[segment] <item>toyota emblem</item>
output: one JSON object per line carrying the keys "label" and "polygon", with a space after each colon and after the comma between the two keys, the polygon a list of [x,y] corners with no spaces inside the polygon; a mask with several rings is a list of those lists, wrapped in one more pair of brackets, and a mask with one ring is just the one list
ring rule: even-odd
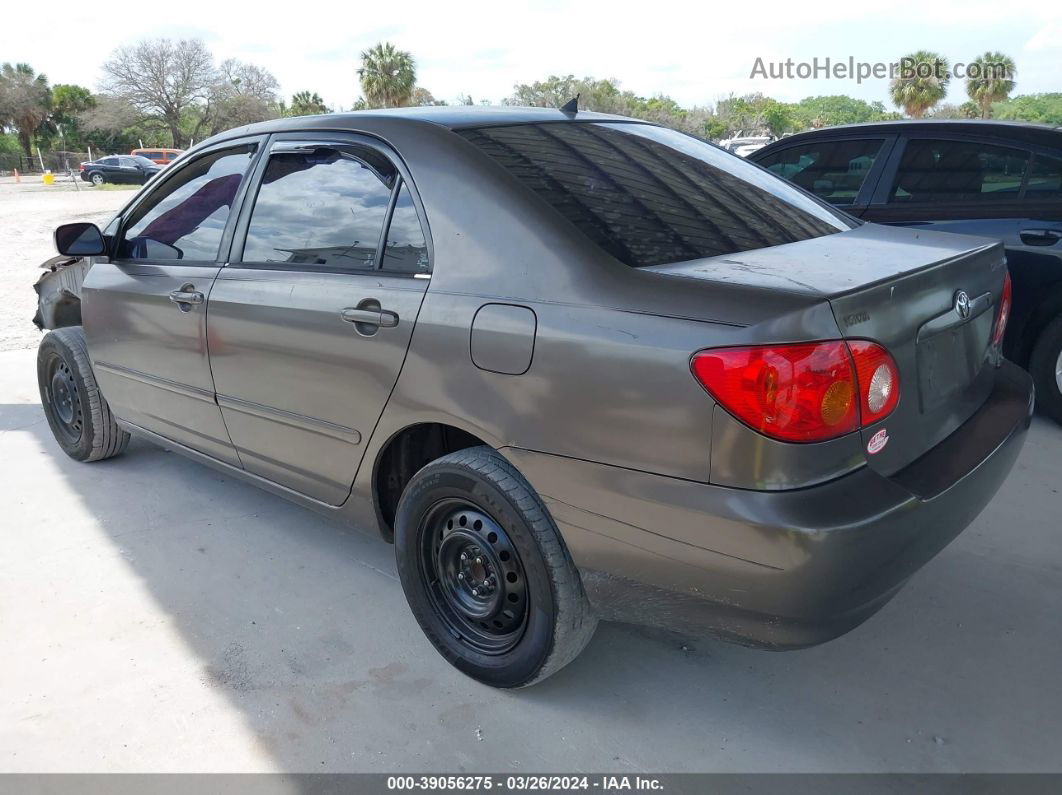
{"label": "toyota emblem", "polygon": [[961,290],[955,294],[954,309],[961,319],[966,319],[970,316],[971,308],[970,300],[968,295],[965,291]]}

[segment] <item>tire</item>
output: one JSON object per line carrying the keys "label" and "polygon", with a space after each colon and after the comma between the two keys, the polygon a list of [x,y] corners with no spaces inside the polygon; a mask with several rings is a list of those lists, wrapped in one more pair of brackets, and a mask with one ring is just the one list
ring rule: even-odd
{"label": "tire", "polygon": [[489,447],[475,447],[452,453],[429,463],[412,478],[400,498],[395,523],[395,546],[399,573],[407,600],[422,630],[443,657],[463,673],[485,684],[502,688],[524,687],[541,681],[572,661],[591,639],[598,622],[589,605],[576,568],[544,504],[524,478],[505,458]]}
{"label": "tire", "polygon": [[1037,403],[1045,413],[1062,425],[1062,317],[1058,317],[1046,326],[1040,334],[1034,346],[1030,359],[1030,372],[1035,383]]}
{"label": "tire", "polygon": [[54,437],[65,453],[75,460],[86,462],[98,461],[116,456],[125,450],[129,441],[129,434],[118,426],[105,399],[99,390],[89,361],[83,329],[79,325],[50,331],[42,340],[38,349],[37,372],[42,404]]}
{"label": "tire", "polygon": [[98,187],[104,184],[106,180],[103,174],[99,172],[94,172],[90,174],[90,181],[94,186]]}

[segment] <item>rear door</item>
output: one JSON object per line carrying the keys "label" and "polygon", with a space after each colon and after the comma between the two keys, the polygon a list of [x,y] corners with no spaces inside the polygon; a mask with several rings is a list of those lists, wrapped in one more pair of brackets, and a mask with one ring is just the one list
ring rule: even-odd
{"label": "rear door", "polygon": [[225,462],[239,465],[216,402],[208,358],[206,299],[220,267],[219,252],[231,237],[235,219],[231,210],[239,202],[247,174],[264,137],[213,146],[172,171],[123,213],[111,244],[112,259],[95,261],[84,282],[82,314],[96,377],[117,417]]}
{"label": "rear door", "polygon": [[750,158],[773,173],[799,186],[845,211],[858,215],[869,202],[896,137],[888,134],[866,134],[841,138],[823,137],[770,150],[767,154],[757,153]]}
{"label": "rear door", "polygon": [[136,160],[130,156],[118,156],[118,177],[121,182],[128,184],[136,184],[143,181],[143,172],[139,167]]}
{"label": "rear door", "polygon": [[256,171],[252,192],[242,212],[230,262],[224,267],[211,292],[208,317],[211,363],[220,409],[245,469],[314,499],[334,505],[346,500],[365,448],[403,364],[430,272],[427,230],[414,192],[395,154],[375,143],[352,135],[331,135],[324,139],[292,134],[277,136]]}

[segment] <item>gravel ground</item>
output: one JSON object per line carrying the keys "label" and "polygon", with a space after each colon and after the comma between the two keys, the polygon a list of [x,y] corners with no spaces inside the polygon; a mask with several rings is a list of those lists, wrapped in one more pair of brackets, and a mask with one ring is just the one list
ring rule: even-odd
{"label": "gravel ground", "polygon": [[55,253],[51,234],[56,226],[67,221],[89,221],[104,225],[122,205],[133,196],[132,190],[98,190],[86,184],[77,189],[69,182],[43,187],[38,176],[26,176],[20,185],[11,178],[0,178],[0,305],[0,351],[36,347],[41,336],[31,320],[36,310],[36,294],[31,287],[38,277],[38,266]]}

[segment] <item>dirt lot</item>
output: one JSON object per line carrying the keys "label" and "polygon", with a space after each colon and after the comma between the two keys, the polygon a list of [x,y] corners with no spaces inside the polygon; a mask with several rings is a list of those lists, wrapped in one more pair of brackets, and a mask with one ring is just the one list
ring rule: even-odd
{"label": "dirt lot", "polygon": [[24,176],[21,184],[16,184],[13,178],[0,178],[0,303],[0,351],[35,347],[41,336],[30,320],[36,310],[36,296],[32,287],[38,276],[38,265],[56,253],[52,241],[54,226],[67,221],[82,220],[105,224],[134,193],[130,190],[98,190],[83,182],[78,190],[69,182],[43,187],[38,176]]}

